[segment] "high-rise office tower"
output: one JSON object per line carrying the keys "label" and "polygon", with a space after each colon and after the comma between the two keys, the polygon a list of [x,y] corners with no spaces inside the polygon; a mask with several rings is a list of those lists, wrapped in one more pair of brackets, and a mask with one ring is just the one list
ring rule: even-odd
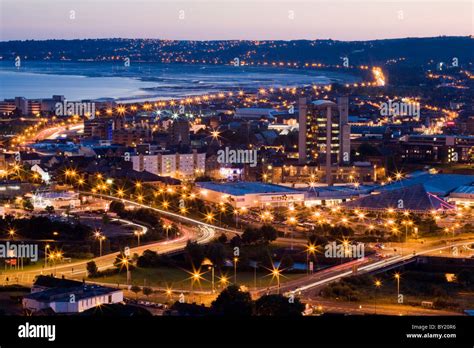
{"label": "high-rise office tower", "polygon": [[351,131],[349,123],[348,115],[349,109],[349,101],[348,97],[344,96],[338,98],[339,117],[340,139],[340,146],[339,163],[345,165],[350,164],[350,154],[351,150],[350,145],[350,135]]}
{"label": "high-rise office tower", "polygon": [[300,98],[299,103],[299,162],[302,164],[310,163],[322,165],[326,167],[326,182],[331,186],[332,180],[331,169],[333,165],[344,165],[350,163],[350,127],[348,123],[348,97],[342,97],[338,99],[338,104],[328,100],[320,100],[308,102],[306,98]]}

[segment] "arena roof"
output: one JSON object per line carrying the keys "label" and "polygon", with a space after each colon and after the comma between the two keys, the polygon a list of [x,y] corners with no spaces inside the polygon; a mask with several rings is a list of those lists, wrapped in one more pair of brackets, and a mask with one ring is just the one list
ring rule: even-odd
{"label": "arena roof", "polygon": [[431,174],[427,172],[416,172],[406,178],[388,185],[383,186],[378,188],[377,191],[386,191],[399,189],[422,184],[427,192],[441,196],[445,196],[454,190],[455,190],[461,186],[468,186],[474,183],[474,175],[446,174]]}
{"label": "arena roof", "polygon": [[382,210],[393,209],[395,210],[423,212],[434,210],[444,210],[453,209],[454,207],[435,195],[427,191],[423,184],[416,184],[408,187],[404,187],[385,191],[377,194],[373,194],[345,203],[344,206],[351,208],[356,208],[370,210]]}
{"label": "arena roof", "polygon": [[302,194],[303,192],[297,190],[282,186],[277,185],[258,182],[233,182],[225,183],[203,182],[198,182],[196,186],[206,189],[223,193],[234,196],[242,196],[248,194],[278,193]]}

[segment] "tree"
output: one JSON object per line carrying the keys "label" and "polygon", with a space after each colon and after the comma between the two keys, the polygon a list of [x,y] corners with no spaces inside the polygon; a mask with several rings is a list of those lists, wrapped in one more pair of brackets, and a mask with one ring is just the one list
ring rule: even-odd
{"label": "tree", "polygon": [[285,269],[292,268],[294,265],[294,261],[291,255],[286,254],[282,256],[280,263],[280,268]]}
{"label": "tree", "polygon": [[96,276],[98,272],[98,268],[95,262],[96,261],[89,261],[86,266],[87,270],[88,277],[91,278]]}
{"label": "tree", "polygon": [[204,259],[204,250],[203,246],[202,246],[196,242],[193,242],[189,240],[188,241],[185,248],[186,256],[188,260],[193,266],[200,265]]}
{"label": "tree", "polygon": [[156,267],[159,263],[159,255],[154,251],[148,250],[148,249],[144,251],[142,255],[138,257],[137,264],[138,267],[145,267],[143,268],[150,267]]}
{"label": "tree", "polygon": [[124,203],[117,201],[112,201],[109,206],[109,211],[116,213],[120,216],[126,211]]}
{"label": "tree", "polygon": [[220,293],[216,300],[212,302],[211,309],[215,314],[219,315],[223,315],[233,317],[243,317],[252,315],[253,307],[253,302],[249,293],[240,290],[239,286],[235,285],[230,285]]}
{"label": "tree", "polygon": [[261,297],[257,300],[255,304],[256,310],[256,315],[263,316],[287,316],[294,317],[301,316],[303,311],[305,307],[298,298],[288,298],[282,295],[277,295],[273,294],[271,295],[265,295]]}
{"label": "tree", "polygon": [[457,275],[457,281],[466,285],[468,285],[472,283],[474,283],[474,272],[471,270],[466,269],[462,269]]}
{"label": "tree", "polygon": [[131,286],[130,291],[134,292],[135,293],[137,298],[138,298],[138,294],[141,290],[142,289],[138,286],[136,285],[132,285],[134,286]]}
{"label": "tree", "polygon": [[142,291],[144,295],[148,297],[150,295],[153,293],[153,289],[149,287],[144,287]]}
{"label": "tree", "polygon": [[278,235],[278,233],[276,229],[271,225],[265,225],[260,228],[260,229],[262,236],[263,241],[264,243],[268,243],[273,241],[277,239]]}
{"label": "tree", "polygon": [[224,244],[226,243],[228,239],[226,235],[223,233],[221,233],[219,237],[217,239],[218,242]]}
{"label": "tree", "polygon": [[47,206],[46,205],[45,210],[48,214],[52,214],[56,211],[55,210],[53,206]]}
{"label": "tree", "polygon": [[232,248],[239,247],[242,245],[242,240],[240,236],[238,235],[234,236],[230,241],[230,244]]}
{"label": "tree", "polygon": [[102,223],[105,225],[109,224],[111,220],[107,213],[106,213],[102,215]]}
{"label": "tree", "polygon": [[34,207],[30,199],[26,198],[23,201],[22,206],[23,204],[23,209],[29,211],[33,211],[34,209]]}
{"label": "tree", "polygon": [[[130,270],[133,266],[131,263],[131,259],[128,257],[122,252],[115,258],[114,263],[113,263],[115,267],[119,269],[119,271],[121,271],[127,267],[127,263],[128,263],[128,267]],[[123,261],[127,260],[126,261],[126,262]]]}
{"label": "tree", "polygon": [[226,253],[224,245],[218,242],[210,244],[207,247],[206,254],[208,258],[212,261],[213,265],[219,267],[223,264],[226,257]]}
{"label": "tree", "polygon": [[250,227],[245,229],[241,236],[242,243],[245,244],[252,244],[256,243],[259,239],[259,233],[258,229],[252,228],[251,229]]}
{"label": "tree", "polygon": [[250,228],[246,228],[243,233],[241,237],[243,244],[267,244],[272,241],[276,239],[278,234],[276,229],[270,225],[263,225],[260,229]]}

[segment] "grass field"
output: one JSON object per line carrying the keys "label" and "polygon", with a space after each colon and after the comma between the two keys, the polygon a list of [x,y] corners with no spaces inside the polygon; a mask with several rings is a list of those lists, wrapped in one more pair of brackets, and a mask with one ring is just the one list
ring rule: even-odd
{"label": "grass field", "polygon": [[[212,287],[212,275],[210,270],[203,270],[199,281],[192,281],[192,275],[186,270],[176,268],[162,267],[156,268],[136,268],[131,273],[131,283],[134,285],[189,290],[197,290],[209,291]],[[268,270],[257,272],[256,277],[256,283],[257,287],[268,287],[273,285],[277,285],[277,279],[272,277]],[[227,283],[233,283],[234,274],[232,269],[227,269],[222,275],[217,269],[215,272],[215,289],[219,290],[225,287],[223,280],[227,278]],[[237,271],[237,283],[245,286],[249,288],[253,288],[255,284],[254,272],[241,272]],[[115,284],[126,284],[126,272],[102,278],[94,278],[89,280],[100,282]],[[282,273],[280,280],[281,283],[301,277],[305,275],[304,273],[294,274],[286,274]]]}

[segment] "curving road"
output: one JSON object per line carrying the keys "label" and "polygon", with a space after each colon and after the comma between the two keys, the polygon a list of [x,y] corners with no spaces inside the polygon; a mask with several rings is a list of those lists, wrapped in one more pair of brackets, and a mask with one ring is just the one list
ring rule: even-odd
{"label": "curving road", "polygon": [[[5,282],[6,277],[21,284],[30,284],[37,275],[46,274],[54,274],[58,276],[64,276],[68,278],[81,278],[85,277],[87,273],[86,266],[89,261],[94,260],[99,270],[102,270],[113,267],[113,263],[120,252],[115,252],[94,258],[90,260],[81,261],[31,270],[4,273],[2,281]],[[138,253],[139,254],[146,250],[150,250],[155,251],[160,254],[165,254],[183,250],[188,240],[194,240],[201,244],[207,243],[213,239],[215,235],[214,229],[209,228],[197,230],[183,225],[180,230],[182,235],[178,238],[147,244],[136,247],[130,248],[130,254]],[[143,226],[141,228],[147,228]]]}
{"label": "curving road", "polygon": [[[330,283],[338,280],[344,277],[354,274],[353,267],[357,264],[357,274],[372,272],[393,265],[409,260],[415,256],[411,254],[401,256],[403,255],[397,255],[386,259],[366,258],[353,261],[329,268],[309,276],[286,283],[280,287],[280,292],[296,293],[300,294],[311,290],[315,290]],[[435,252],[455,246],[460,246],[472,243],[474,240],[466,240],[455,244],[438,247],[427,246],[424,250],[417,251],[416,256],[429,254]],[[277,290],[276,286],[267,289],[267,291]]]}

